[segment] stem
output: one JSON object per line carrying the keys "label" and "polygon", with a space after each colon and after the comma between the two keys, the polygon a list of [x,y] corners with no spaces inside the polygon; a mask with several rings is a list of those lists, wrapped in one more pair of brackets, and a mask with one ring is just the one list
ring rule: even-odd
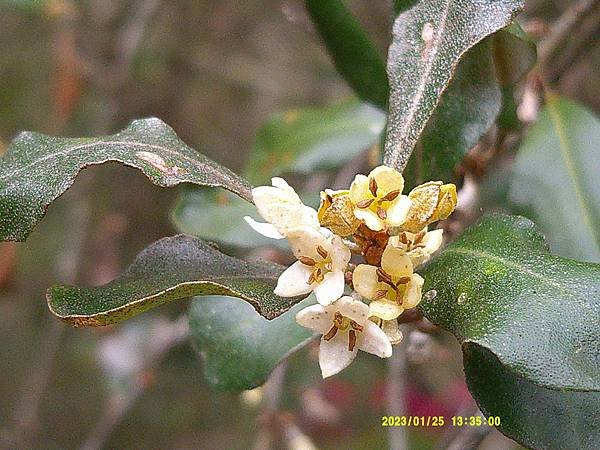
{"label": "stem", "polygon": [[[387,387],[388,387],[387,404],[387,416],[403,416],[406,414],[405,393],[405,380],[406,358],[405,348],[400,345],[395,348],[392,355],[388,360]],[[390,450],[403,450],[408,448],[407,441],[407,437],[405,427],[388,427],[388,438]],[[405,332],[404,340],[408,339],[409,332]]]}

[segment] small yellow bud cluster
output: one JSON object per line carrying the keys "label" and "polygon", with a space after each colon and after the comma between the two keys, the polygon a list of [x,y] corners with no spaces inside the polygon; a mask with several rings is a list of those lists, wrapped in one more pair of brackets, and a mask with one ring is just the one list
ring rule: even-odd
{"label": "small yellow bud cluster", "polygon": [[[291,187],[280,178],[273,178],[273,186],[261,186],[253,190],[253,198],[259,212],[268,223],[259,223],[250,218],[245,218],[255,230],[269,237],[288,240],[297,261],[280,275],[275,293],[284,297],[314,293],[319,304],[305,308],[296,315],[297,322],[322,334],[319,361],[324,378],[337,373],[351,363],[359,349],[383,357],[391,356],[392,346],[402,340],[397,319],[406,309],[414,308],[421,300],[424,280],[414,270],[427,261],[442,244],[442,229],[428,230],[430,224],[447,218],[455,209],[457,202],[456,186],[433,180],[417,187],[403,196],[404,180],[400,172],[385,166],[378,166],[367,175],[357,175],[348,190],[326,190],[321,193],[321,202],[318,212],[305,206]],[[361,256],[364,262],[350,266],[351,252]],[[343,296],[347,285],[354,290],[355,296]]]}

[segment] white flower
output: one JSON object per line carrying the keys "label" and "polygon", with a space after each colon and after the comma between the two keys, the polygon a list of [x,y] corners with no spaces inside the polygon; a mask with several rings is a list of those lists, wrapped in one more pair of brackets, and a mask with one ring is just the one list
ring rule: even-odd
{"label": "white flower", "polygon": [[401,195],[404,185],[403,175],[391,168],[384,166],[378,166],[370,172],[368,176],[358,174],[350,186],[349,195],[354,207],[354,213],[357,218],[364,222],[367,227],[374,231],[381,231],[387,226],[393,227],[401,225],[405,220],[412,203],[407,196]]}
{"label": "white flower", "polygon": [[248,216],[244,217],[247,223],[257,232],[267,237],[277,239],[283,239],[291,228],[295,228],[301,226],[306,226],[317,230],[320,226],[317,216],[317,212],[313,209],[303,204],[301,200],[292,187],[291,188],[283,178],[274,177],[272,180],[272,186],[260,186],[252,189],[253,200],[259,213],[268,223],[258,222]]}
{"label": "white flower", "polygon": [[388,244],[382,255],[381,267],[364,264],[358,265],[353,273],[353,285],[355,290],[364,297],[373,300],[369,305],[370,315],[386,321],[395,319],[406,309],[415,307],[421,300],[421,293],[424,280],[421,276],[413,272],[413,267],[410,257],[402,250]]}
{"label": "white flower", "polygon": [[300,311],[296,316],[296,320],[299,324],[322,334],[319,352],[319,361],[323,378],[331,376],[346,368],[354,359],[359,349],[383,358],[391,357],[392,347],[387,335],[374,323],[368,320],[369,309],[367,305],[348,296],[344,296],[334,303],[328,306],[316,305],[310,306]]}
{"label": "white flower", "polygon": [[396,236],[390,237],[388,244],[405,252],[410,258],[415,268],[423,264],[428,261],[433,253],[437,251],[442,244],[443,240],[443,229],[439,229],[428,232],[426,227],[418,233],[403,232]]}
{"label": "white flower", "polygon": [[341,297],[344,293],[345,281],[345,271],[351,256],[350,251],[339,236],[333,235],[325,229],[317,230],[306,226],[290,229],[287,233],[287,238],[294,254],[298,260],[282,273],[275,289],[274,294],[284,297],[291,297],[308,293],[314,291],[317,299],[322,305],[328,305]]}

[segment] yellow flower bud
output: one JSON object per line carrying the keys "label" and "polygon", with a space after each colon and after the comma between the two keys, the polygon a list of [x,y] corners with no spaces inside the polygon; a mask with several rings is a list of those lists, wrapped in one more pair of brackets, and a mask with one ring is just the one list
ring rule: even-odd
{"label": "yellow flower bud", "polygon": [[418,186],[411,191],[408,196],[412,203],[405,221],[401,226],[405,230],[414,233],[418,232],[431,223],[447,218],[455,209],[457,202],[456,186],[453,184],[444,184],[440,181],[431,181]]}
{"label": "yellow flower bud", "polygon": [[320,224],[324,227],[328,228],[334,233],[340,236],[347,236],[353,234],[362,222],[354,216],[354,207],[349,196],[349,191],[337,191],[327,190],[321,193],[321,203],[318,212],[318,217]]}

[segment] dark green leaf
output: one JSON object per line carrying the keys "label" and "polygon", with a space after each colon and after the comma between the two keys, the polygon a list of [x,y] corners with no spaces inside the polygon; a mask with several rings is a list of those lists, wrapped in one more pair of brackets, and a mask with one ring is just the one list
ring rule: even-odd
{"label": "dark green leaf", "polygon": [[252,307],[234,298],[224,297],[198,297],[192,302],[189,315],[193,344],[204,360],[204,373],[209,384],[218,389],[237,391],[251,389],[264,383],[270,373],[281,360],[308,343],[313,335],[311,331],[298,325],[295,321],[295,315],[299,310],[316,302],[312,295],[278,317],[270,321],[257,314]]}
{"label": "dark green leaf", "polygon": [[394,0],[393,4],[394,8],[394,13],[397,15],[401,13],[414,6],[419,0]]}
{"label": "dark green leaf", "polygon": [[384,63],[373,44],[364,32],[362,28],[341,0],[305,0],[306,7],[338,71],[361,99],[386,109],[388,100],[388,82]]}
{"label": "dark green leaf", "polygon": [[89,138],[58,138],[30,132],[23,132],[12,142],[0,163],[0,240],[24,240],[44,214],[49,205],[72,185],[77,174],[86,167],[111,161],[115,161],[140,170],[157,186],[168,187],[187,182],[199,185],[226,188],[251,202],[250,184],[232,172],[192,149],[180,140],[171,128],[158,119],[135,120],[128,128],[112,136]]}
{"label": "dark green leaf", "polygon": [[551,248],[559,254],[581,260],[600,262],[600,184],[597,179],[600,172],[600,160],[598,149],[600,138],[600,121],[592,113],[570,101],[549,95],[545,109],[540,114],[537,122],[531,127],[519,151],[513,170],[509,199],[518,205],[530,208],[536,221],[547,235]]}
{"label": "dark green leaf", "polygon": [[405,174],[408,186],[414,186],[429,180],[438,180],[451,181],[454,177],[454,169],[462,160],[467,151],[478,142],[482,135],[491,127],[501,108],[501,93],[494,70],[491,41],[489,37],[468,51],[457,67],[455,76],[442,96],[440,102],[426,126],[416,147],[410,158]]}
{"label": "dark green leaf", "polygon": [[282,313],[298,302],[301,298],[282,298],[273,294],[277,279],[284,267],[270,262],[246,262],[225,255],[202,241],[189,236],[180,235],[159,240],[139,254],[133,264],[119,277],[106,285],[95,287],[56,286],[48,290],[47,296],[50,309],[56,316],[76,326],[101,326],[125,320],[139,313],[168,302],[197,295],[227,295],[239,297],[247,301],[263,316],[271,319]]}
{"label": "dark green leaf", "polygon": [[[530,220],[516,216],[487,216],[467,231],[424,268],[425,290],[433,289],[438,293],[434,298],[425,297],[420,307],[427,318],[450,331],[462,342],[466,376],[472,392],[485,414],[501,416],[501,430],[510,437],[536,448],[586,448],[585,443],[598,442],[600,431],[598,423],[589,419],[600,415],[600,353],[598,344],[600,336],[600,265],[575,261],[550,254],[541,235]],[[556,418],[548,419],[548,414],[541,414],[551,406]],[[585,408],[589,414],[585,417],[579,410],[579,406]]]}
{"label": "dark green leaf", "polygon": [[509,24],[524,4],[521,0],[423,0],[397,18],[394,25],[394,34],[388,57],[388,73],[391,87],[389,120],[386,140],[384,161],[386,165],[403,170],[415,145],[452,77],[459,61],[465,52],[486,37]]}
{"label": "dark green leaf", "polygon": [[268,184],[271,177],[289,171],[300,173],[310,173],[319,169],[332,169],[342,165],[360,152],[377,143],[385,125],[385,114],[376,108],[369,105],[354,100],[335,105],[319,108],[309,108],[289,111],[275,115],[259,130],[256,142],[249,159],[246,175],[253,184]]}

